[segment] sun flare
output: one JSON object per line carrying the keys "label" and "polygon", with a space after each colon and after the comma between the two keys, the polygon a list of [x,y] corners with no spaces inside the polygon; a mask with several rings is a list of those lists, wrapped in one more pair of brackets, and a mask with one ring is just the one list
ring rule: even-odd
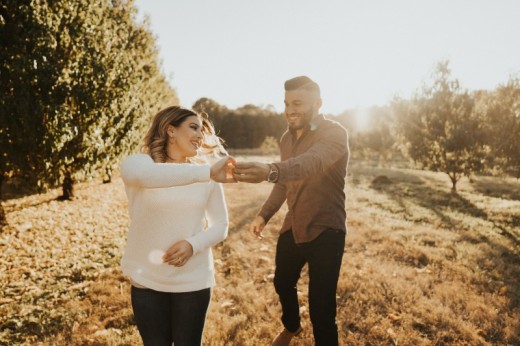
{"label": "sun flare", "polygon": [[370,113],[367,108],[359,108],[356,110],[355,117],[355,129],[358,131],[366,131],[369,129],[370,121],[370,117],[371,117]]}

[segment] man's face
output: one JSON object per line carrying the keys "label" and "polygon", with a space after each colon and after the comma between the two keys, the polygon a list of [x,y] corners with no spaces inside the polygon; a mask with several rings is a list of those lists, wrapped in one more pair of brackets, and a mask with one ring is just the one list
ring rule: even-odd
{"label": "man's face", "polygon": [[296,130],[300,130],[310,123],[311,119],[318,113],[319,107],[321,104],[321,100],[308,91],[303,89],[296,89],[296,90],[285,91],[285,114],[288,124],[289,129]]}

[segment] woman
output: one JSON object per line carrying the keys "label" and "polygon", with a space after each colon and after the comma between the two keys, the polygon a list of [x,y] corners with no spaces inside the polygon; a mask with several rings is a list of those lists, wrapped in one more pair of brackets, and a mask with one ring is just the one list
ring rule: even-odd
{"label": "woman", "polygon": [[200,345],[208,306],[215,281],[211,247],[225,239],[228,228],[228,216],[222,188],[217,182],[233,182],[230,170],[234,160],[230,157],[224,157],[210,166],[207,161],[225,152],[209,121],[193,111],[172,105],[156,114],[144,140],[143,153],[131,155],[123,160],[121,170],[129,205],[130,225],[126,249],[122,261],[123,273],[131,278],[131,301],[138,329],[145,345],[189,346]]}

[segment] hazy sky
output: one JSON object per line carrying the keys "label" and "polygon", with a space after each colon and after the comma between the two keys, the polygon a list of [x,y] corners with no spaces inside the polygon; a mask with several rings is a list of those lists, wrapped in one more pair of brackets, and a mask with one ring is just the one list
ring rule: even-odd
{"label": "hazy sky", "polygon": [[232,109],[250,103],[257,105],[273,105],[277,111],[283,111],[283,84],[286,79],[305,73],[321,85],[323,102],[322,112],[336,114],[351,108],[386,104],[395,94],[407,98],[428,79],[436,62],[449,58],[453,76],[467,89],[492,89],[508,80],[511,74],[520,74],[520,0],[235,0],[136,0],[139,12],[150,16],[153,31],[157,38],[164,70],[178,94],[182,105],[190,107],[199,97],[208,97]]}

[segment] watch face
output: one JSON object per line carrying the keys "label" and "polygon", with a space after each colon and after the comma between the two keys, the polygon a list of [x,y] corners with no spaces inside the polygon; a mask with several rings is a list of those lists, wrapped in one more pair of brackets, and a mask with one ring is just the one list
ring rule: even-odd
{"label": "watch face", "polygon": [[278,175],[278,171],[274,170],[273,170],[269,173],[268,178],[268,182],[273,182],[277,180]]}

